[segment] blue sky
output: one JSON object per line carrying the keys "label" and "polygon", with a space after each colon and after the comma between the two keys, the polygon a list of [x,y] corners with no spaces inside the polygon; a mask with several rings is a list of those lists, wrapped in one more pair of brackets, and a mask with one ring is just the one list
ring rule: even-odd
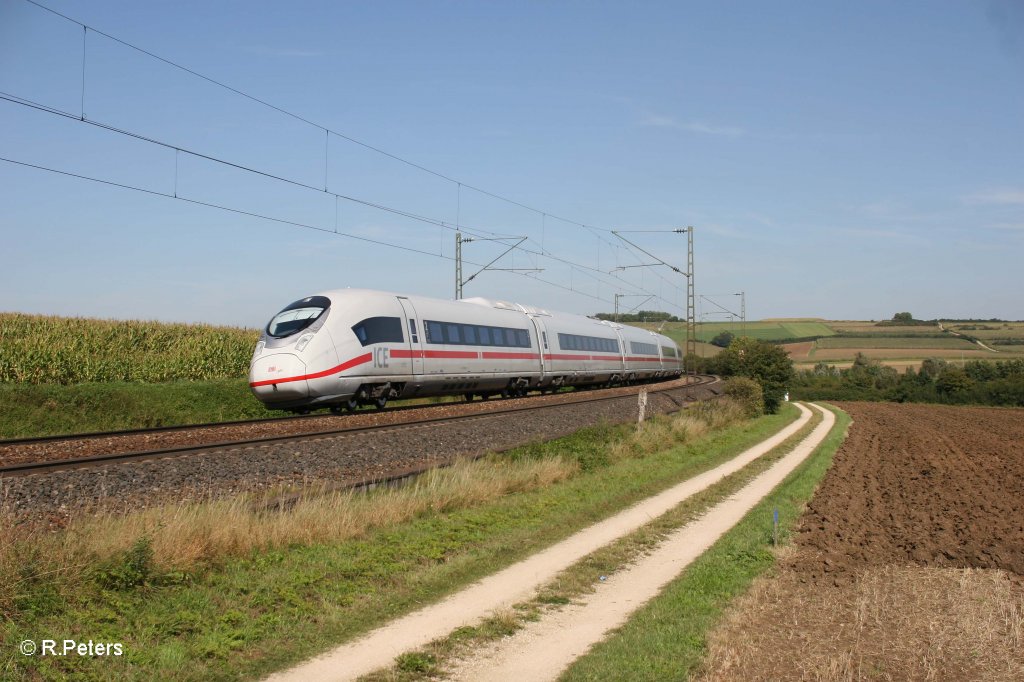
{"label": "blue sky", "polygon": [[[421,2],[43,2],[56,11],[328,128],[333,135],[197,78],[19,0],[0,0],[0,93],[67,112],[70,119],[0,100],[0,157],[314,226],[318,231],[0,162],[0,226],[5,258],[0,274],[0,311],[261,325],[281,306],[315,291],[352,286],[452,297],[455,223],[472,233],[526,236],[529,253],[514,252],[495,267],[541,269],[540,273],[484,272],[464,292],[583,313],[611,310],[614,293],[637,295],[622,302],[681,313],[685,280],[664,267],[613,268],[649,262],[605,230],[663,230],[694,225],[696,291],[738,310],[733,292],[746,291],[748,318],[817,316],[835,319],[878,319],[909,310],[918,317],[1024,317],[1024,4],[1017,2]],[[80,117],[311,186],[290,185],[82,123]],[[626,236],[674,265],[685,266],[685,238],[651,231]],[[485,264],[504,250],[496,241],[466,244],[465,260]],[[335,193],[429,218],[424,222],[340,198]],[[349,141],[343,135],[429,168],[439,177]],[[385,243],[375,244],[332,234],[335,230]],[[511,204],[464,185],[512,199]]]}

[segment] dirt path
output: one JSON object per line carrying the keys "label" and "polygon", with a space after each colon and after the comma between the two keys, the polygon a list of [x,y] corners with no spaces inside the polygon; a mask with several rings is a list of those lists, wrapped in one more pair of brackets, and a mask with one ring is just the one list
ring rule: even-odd
{"label": "dirt path", "polygon": [[834,413],[816,408],[824,413],[824,419],[800,445],[745,487],[708,511],[703,517],[671,534],[651,553],[626,570],[620,571],[597,585],[596,591],[569,607],[528,624],[514,635],[503,639],[473,653],[472,657],[446,669],[449,679],[488,682],[504,682],[511,679],[552,680],[592,646],[603,639],[609,631],[624,624],[632,613],[654,597],[687,566],[709,548],[809,455],[828,433],[835,421]]}
{"label": "dirt path", "polygon": [[349,680],[390,665],[399,654],[418,648],[449,633],[458,627],[477,624],[493,612],[530,598],[539,587],[584,556],[633,531],[758,458],[800,430],[810,419],[811,411],[797,403],[801,417],[775,435],[716,468],[694,477],[586,529],[549,548],[474,584],[440,602],[410,614],[295,668],[273,675],[270,681],[313,682],[321,680]]}

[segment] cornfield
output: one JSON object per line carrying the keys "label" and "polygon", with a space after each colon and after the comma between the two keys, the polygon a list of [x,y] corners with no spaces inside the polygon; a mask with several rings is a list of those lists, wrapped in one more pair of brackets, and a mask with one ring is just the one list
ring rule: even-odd
{"label": "cornfield", "polygon": [[251,329],[138,321],[122,321],[31,315],[16,313],[0,313],[0,383],[67,384],[122,381],[151,383],[181,380],[205,380],[245,377],[259,332]]}

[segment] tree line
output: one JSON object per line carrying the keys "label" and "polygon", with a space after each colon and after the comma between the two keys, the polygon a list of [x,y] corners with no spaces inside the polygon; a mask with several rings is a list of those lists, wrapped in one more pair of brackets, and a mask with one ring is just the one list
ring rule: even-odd
{"label": "tree line", "polygon": [[1024,407],[1024,358],[1003,361],[971,360],[961,365],[948,362],[940,358],[930,358],[923,361],[919,371],[909,367],[904,373],[858,353],[852,367],[845,369],[819,362],[813,369],[795,373],[792,385],[793,398],[808,400],[853,400],[995,405]]}

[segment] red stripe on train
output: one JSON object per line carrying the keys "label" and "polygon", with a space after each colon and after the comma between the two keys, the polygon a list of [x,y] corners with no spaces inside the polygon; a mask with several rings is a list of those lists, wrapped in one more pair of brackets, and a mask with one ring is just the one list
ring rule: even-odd
{"label": "red stripe on train", "polygon": [[284,383],[319,378],[333,374],[337,372],[341,372],[351,368],[372,361],[372,353],[367,353],[349,360],[333,368],[319,372],[293,377],[289,377],[281,379],[272,379],[255,382],[250,382],[250,386],[254,387]]}
{"label": "red stripe on train", "polygon": [[533,360],[539,360],[541,355],[532,353],[500,352],[484,351],[482,354],[482,359],[510,359]]}

